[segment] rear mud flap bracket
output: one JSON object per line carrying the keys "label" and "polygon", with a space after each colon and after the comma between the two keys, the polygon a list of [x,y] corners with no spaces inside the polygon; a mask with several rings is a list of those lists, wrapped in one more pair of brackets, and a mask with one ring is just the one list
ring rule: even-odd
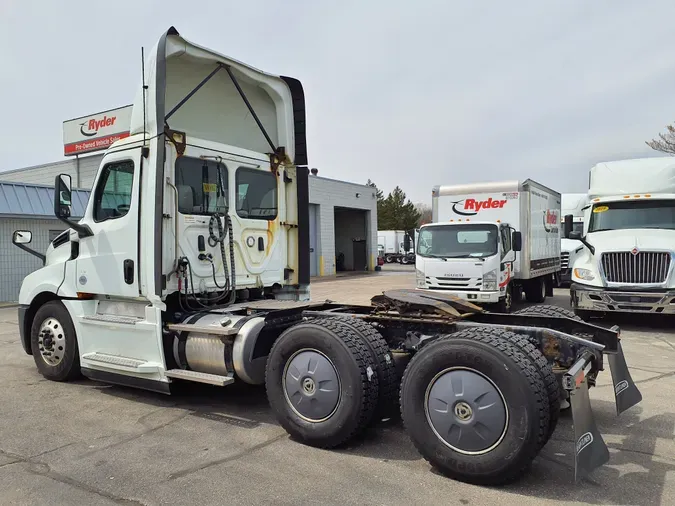
{"label": "rear mud flap bracket", "polygon": [[593,354],[583,354],[563,377],[563,386],[569,393],[569,400],[571,407],[574,428],[575,444],[574,452],[575,458],[575,481],[587,476],[594,470],[609,461],[609,451],[596,424],[591,407],[587,379],[587,374],[592,366]]}

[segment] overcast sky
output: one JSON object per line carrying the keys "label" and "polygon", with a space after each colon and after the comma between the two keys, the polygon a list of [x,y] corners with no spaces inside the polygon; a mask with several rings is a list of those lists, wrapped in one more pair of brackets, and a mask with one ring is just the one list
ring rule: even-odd
{"label": "overcast sky", "polygon": [[319,175],[357,182],[374,181],[387,193],[398,183],[414,202],[429,202],[433,185],[530,177],[561,192],[586,191],[590,165],[602,160],[659,155],[644,144],[675,119],[675,56],[672,43],[675,0],[562,0],[544,1],[372,0],[331,2],[320,0],[175,1],[119,0],[113,2],[0,0],[0,94],[2,101],[0,128],[0,171],[62,159],[62,120],[132,103],[140,78],[140,46],[150,49],[171,24],[187,39],[267,71],[296,77],[304,83],[308,113],[308,151],[311,166],[319,168]]}

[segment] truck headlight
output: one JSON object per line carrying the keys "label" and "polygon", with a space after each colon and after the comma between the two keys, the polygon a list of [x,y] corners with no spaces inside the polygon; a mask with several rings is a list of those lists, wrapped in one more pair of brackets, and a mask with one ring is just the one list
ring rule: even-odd
{"label": "truck headlight", "polygon": [[588,269],[578,268],[574,268],[573,272],[575,277],[582,280],[591,281],[595,279],[595,276],[592,271]]}
{"label": "truck headlight", "polygon": [[418,288],[424,288],[426,287],[425,278],[424,272],[417,269],[416,270],[416,283]]}
{"label": "truck headlight", "polygon": [[497,291],[497,269],[494,269],[486,273],[485,273],[483,277],[482,290],[487,291]]}

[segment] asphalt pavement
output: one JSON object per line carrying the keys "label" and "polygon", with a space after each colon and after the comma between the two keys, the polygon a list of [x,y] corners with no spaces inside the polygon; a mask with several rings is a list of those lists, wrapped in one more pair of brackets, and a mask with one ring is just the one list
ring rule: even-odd
{"label": "asphalt pavement", "polygon": [[[675,504],[675,337],[672,320],[623,318],[601,324],[619,324],[623,330],[623,345],[631,371],[643,394],[643,403],[616,417],[609,370],[602,375],[598,386],[590,391],[597,422],[610,449],[611,461],[588,479],[575,484],[573,468],[573,434],[570,413],[564,412],[557,429],[529,472],[513,485],[497,488],[471,486],[439,476],[417,453],[399,423],[384,422],[344,449],[327,451],[310,448],[290,440],[273,418],[262,389],[237,384],[223,388],[195,385],[168,396],[86,381],[66,384],[47,381],[37,373],[32,358],[24,353],[19,343],[15,308],[0,308],[0,505],[64,505],[122,505],[351,504],[385,505],[436,504],[587,504],[640,505]],[[365,304],[381,290],[414,286],[412,268],[388,266],[379,274],[318,281],[312,288],[313,298]],[[558,288],[552,303],[567,307],[567,291]]]}

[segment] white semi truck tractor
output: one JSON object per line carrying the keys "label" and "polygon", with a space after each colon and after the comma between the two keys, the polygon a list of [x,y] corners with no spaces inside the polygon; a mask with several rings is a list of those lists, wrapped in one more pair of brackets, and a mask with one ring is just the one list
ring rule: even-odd
{"label": "white semi truck tractor", "polygon": [[[588,324],[564,309],[550,306],[533,307],[516,314],[488,313],[477,306],[433,291],[393,290],[374,296],[369,306],[309,301],[309,210],[304,91],[298,79],[269,74],[192,43],[171,27],[152,50],[132,113],[131,136],[112,144],[104,154],[83,219],[71,221],[71,183],[66,175],[56,177],[54,213],[70,227],[42,253],[30,249],[31,230],[15,231],[13,243],[43,259],[44,266],[24,279],[19,296],[19,339],[43,376],[57,382],[80,377],[170,394],[177,382],[199,382],[226,387],[236,381],[265,386],[270,406],[280,425],[300,443],[325,448],[339,447],[380,419],[401,415],[407,433],[427,461],[450,477],[474,483],[501,484],[520,478],[555,430],[562,399],[569,398],[575,421],[575,461],[579,477],[605,463],[610,456],[593,418],[588,392],[607,360],[619,385],[616,401],[619,414],[642,399],[630,375],[621,348],[619,327],[608,329]],[[541,209],[536,217],[546,228],[550,225]]]}
{"label": "white semi truck tractor", "polygon": [[[584,209],[588,203],[588,195],[585,193],[568,193],[562,194],[561,203],[562,211],[561,209],[562,216],[572,215],[572,231],[578,233],[583,233],[584,213]],[[558,286],[567,285],[571,282],[571,269],[576,257],[583,250],[583,244],[577,239],[573,239],[566,237],[562,233],[561,246],[561,269]]]}
{"label": "white semi truck tractor", "polygon": [[615,312],[675,314],[675,160],[671,157],[642,158],[600,163],[591,168],[587,205],[584,210],[583,232],[574,231],[574,220],[572,214],[565,217],[565,237],[580,241],[584,247],[573,261],[570,293],[572,306],[578,316],[587,317]]}
{"label": "white semi truck tractor", "polygon": [[521,182],[513,181],[435,187],[432,192],[432,223],[420,228],[416,257],[417,287],[453,295],[477,304],[496,306],[499,311],[510,312],[513,302],[521,299],[523,291],[528,302],[543,303],[552,293],[555,277],[560,271],[560,237],[561,209],[560,194],[530,179]]}

